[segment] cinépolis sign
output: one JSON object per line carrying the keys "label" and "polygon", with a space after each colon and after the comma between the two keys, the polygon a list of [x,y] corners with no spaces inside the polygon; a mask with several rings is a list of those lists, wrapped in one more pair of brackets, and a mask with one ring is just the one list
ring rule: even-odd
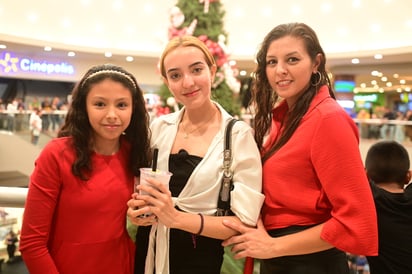
{"label": "cin\u00e9polis sign", "polygon": [[17,55],[10,52],[0,52],[0,74],[5,75],[11,74],[26,73],[40,74],[55,75],[73,75],[75,71],[74,66],[66,62],[51,62],[44,60],[38,60],[22,56]]}

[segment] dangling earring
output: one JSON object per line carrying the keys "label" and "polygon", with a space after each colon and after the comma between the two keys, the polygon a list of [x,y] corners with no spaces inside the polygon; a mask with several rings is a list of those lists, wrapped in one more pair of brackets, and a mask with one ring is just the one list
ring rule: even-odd
{"label": "dangling earring", "polygon": [[[313,79],[311,79],[311,83],[311,85],[315,87],[319,85],[322,81],[322,75],[318,70],[317,72],[312,74],[313,77],[314,75]],[[314,84],[312,80],[314,79],[316,78],[315,74],[316,75],[318,75],[318,79]]]}

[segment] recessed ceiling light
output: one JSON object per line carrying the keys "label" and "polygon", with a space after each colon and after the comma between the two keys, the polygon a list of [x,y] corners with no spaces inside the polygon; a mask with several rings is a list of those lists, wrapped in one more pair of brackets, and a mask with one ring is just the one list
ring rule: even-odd
{"label": "recessed ceiling light", "polygon": [[371,31],[375,33],[377,33],[381,31],[381,25],[377,24],[372,24],[370,27]]}
{"label": "recessed ceiling light", "polygon": [[44,49],[44,51],[52,51],[52,48],[49,46],[45,46]]}
{"label": "recessed ceiling light", "polygon": [[131,56],[127,56],[126,59],[127,62],[131,62],[135,59]]}
{"label": "recessed ceiling light", "polygon": [[6,49],[8,47],[6,45],[2,44],[0,44],[0,49]]}
{"label": "recessed ceiling light", "polygon": [[344,37],[348,36],[349,32],[348,28],[344,26],[339,26],[341,27],[338,27],[336,31],[339,36]]}
{"label": "recessed ceiling light", "polygon": [[272,14],[272,9],[269,7],[265,7],[261,9],[261,12],[262,16],[267,17],[268,17],[272,16],[273,12]]}
{"label": "recessed ceiling light", "polygon": [[354,58],[350,61],[354,64],[359,64],[360,62],[361,61],[357,58]]}
{"label": "recessed ceiling light", "polygon": [[291,13],[294,15],[298,15],[302,14],[302,9],[300,5],[295,5],[297,4],[293,5],[292,5],[291,9]]}
{"label": "recessed ceiling light", "polygon": [[331,4],[329,3],[322,3],[320,9],[325,13],[330,13],[331,9]]}
{"label": "recessed ceiling light", "polygon": [[36,23],[38,20],[38,15],[36,13],[32,12],[27,15],[27,20],[32,23]]}
{"label": "recessed ceiling light", "polygon": [[145,4],[143,9],[146,14],[151,14],[153,11],[153,5],[148,3]]}
{"label": "recessed ceiling light", "polygon": [[376,54],[375,53],[374,58],[378,60],[383,59],[383,55],[381,54]]}
{"label": "recessed ceiling light", "polygon": [[61,24],[65,29],[66,27],[66,29],[71,27],[72,25],[72,23],[70,19],[68,18],[64,18],[61,20]]}
{"label": "recessed ceiling light", "polygon": [[112,3],[112,7],[116,10],[120,10],[123,9],[123,2],[121,1],[115,1]]}
{"label": "recessed ceiling light", "polygon": [[83,6],[88,6],[90,4],[90,0],[82,0],[80,1]]}
{"label": "recessed ceiling light", "polygon": [[69,51],[67,55],[70,57],[74,57],[76,55],[75,52],[71,51],[70,52]]}
{"label": "recessed ceiling light", "polygon": [[104,56],[105,54],[105,57],[111,58],[109,57],[112,57],[112,53],[110,52],[105,52]]}
{"label": "recessed ceiling light", "polygon": [[358,8],[361,7],[361,1],[359,0],[353,0],[352,5],[354,8]]}
{"label": "recessed ceiling light", "polygon": [[235,17],[242,18],[244,17],[245,13],[243,9],[239,8],[235,9],[234,11],[232,11]]}

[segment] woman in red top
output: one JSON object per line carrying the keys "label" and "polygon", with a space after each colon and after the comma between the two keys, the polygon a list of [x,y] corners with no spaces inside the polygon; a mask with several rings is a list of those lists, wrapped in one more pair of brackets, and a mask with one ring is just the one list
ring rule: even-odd
{"label": "woman in red top", "polygon": [[257,57],[258,64],[256,72],[254,103],[256,109],[255,124],[255,138],[261,150],[263,166],[263,189],[265,196],[265,201],[262,211],[262,220],[255,229],[225,221],[226,225],[239,231],[240,235],[232,237],[224,242],[225,246],[234,244],[233,249],[237,254],[236,259],[248,256],[262,259],[260,274],[275,273],[334,273],[349,273],[345,252],[366,255],[376,255],[378,248],[377,222],[373,199],[360,155],[358,130],[353,121],[336,101],[325,66],[326,58],[315,32],[307,25],[299,23],[277,25],[265,38]]}
{"label": "woman in red top", "polygon": [[149,163],[149,142],[148,117],[142,92],[132,74],[119,67],[110,65],[92,67],[73,90],[73,99],[65,122],[56,139],[52,140],[44,149],[36,161],[34,171],[31,177],[22,226],[20,249],[25,263],[31,274],[59,273],[63,274],[84,273],[102,273],[129,274],[133,273],[134,245],[126,230],[127,202],[130,198],[134,187],[134,176],[138,176],[139,167],[146,167]]}

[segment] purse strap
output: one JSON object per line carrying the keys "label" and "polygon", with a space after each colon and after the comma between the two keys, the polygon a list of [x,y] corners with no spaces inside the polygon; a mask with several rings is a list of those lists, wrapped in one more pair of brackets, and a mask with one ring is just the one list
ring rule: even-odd
{"label": "purse strap", "polygon": [[222,183],[221,188],[219,194],[218,206],[216,216],[224,216],[229,215],[230,209],[230,192],[232,189],[232,183],[233,173],[231,169],[230,170],[232,160],[231,139],[231,133],[233,125],[239,120],[232,118],[228,123],[225,129],[223,159],[223,172]]}

